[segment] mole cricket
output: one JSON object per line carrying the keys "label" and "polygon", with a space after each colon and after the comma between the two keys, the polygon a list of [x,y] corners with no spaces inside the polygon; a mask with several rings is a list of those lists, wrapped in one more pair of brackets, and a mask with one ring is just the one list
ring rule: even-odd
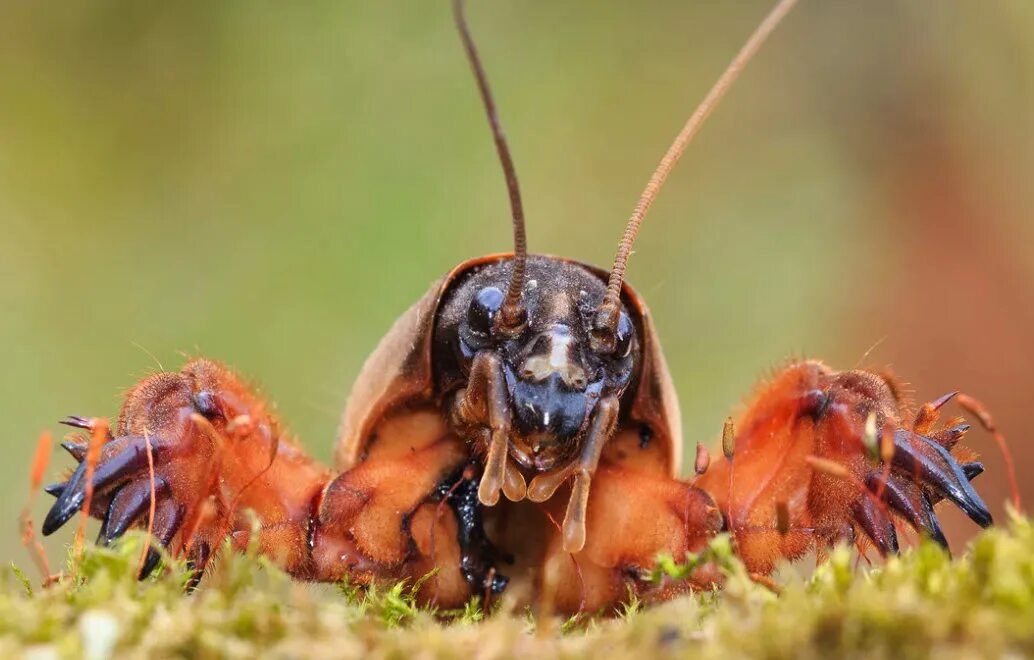
{"label": "mole cricket", "polygon": [[[45,489],[56,498],[41,528],[49,535],[80,513],[102,520],[98,542],[106,545],[138,526],[173,556],[189,560],[196,584],[226,538],[237,551],[256,541],[258,549],[299,580],[354,582],[419,580],[418,600],[450,609],[480,596],[484,604],[506,592],[523,604],[547,601],[552,612],[610,612],[633,597],[650,603],[721,582],[717,572],[704,568],[685,581],[647,579],[659,556],[699,552],[719,533],[729,533],[733,550],[753,576],[762,581],[781,560],[794,560],[844,541],[882,555],[897,552],[899,534],[921,534],[946,547],[933,506],[946,499],[983,528],[993,523],[988,508],[970,483],[984,468],[959,442],[970,428],[960,416],[939,422],[940,410],[953,399],[1005,444],[983,406],[955,391],[912,410],[899,396],[899,386],[891,376],[860,370],[838,371],[816,360],[792,361],[759,386],[738,419],[725,422],[722,455],[712,460],[699,444],[689,479],[681,477],[683,440],[676,394],[649,309],[624,278],[635,237],[662,184],[704,121],[795,1],[780,0],[753,33],[675,138],[636,204],[609,271],[565,258],[528,253],[517,173],[460,0],[453,5],[457,28],[479,90],[509,192],[514,234],[513,252],[473,258],[454,267],[398,319],[363,366],[343,412],[331,469],[314,460],[288,435],[263,401],[236,372],[208,358],[191,359],[177,372],[160,372],[143,379],[128,392],[116,423],[76,415],[61,422],[82,430],[62,445],[80,464],[66,479]],[[152,547],[141,558],[141,578],[154,571],[161,555]]]}

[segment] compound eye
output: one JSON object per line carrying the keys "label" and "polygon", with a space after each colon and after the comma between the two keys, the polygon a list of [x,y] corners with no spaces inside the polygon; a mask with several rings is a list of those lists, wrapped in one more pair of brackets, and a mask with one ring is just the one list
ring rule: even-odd
{"label": "compound eye", "polygon": [[467,316],[467,324],[470,331],[481,338],[486,338],[490,336],[495,323],[496,318],[504,300],[504,295],[501,290],[495,287],[485,287],[478,292],[471,302]]}
{"label": "compound eye", "polygon": [[623,311],[619,317],[615,339],[615,344],[614,357],[621,359],[626,358],[630,354],[634,332],[634,327],[628,316]]}

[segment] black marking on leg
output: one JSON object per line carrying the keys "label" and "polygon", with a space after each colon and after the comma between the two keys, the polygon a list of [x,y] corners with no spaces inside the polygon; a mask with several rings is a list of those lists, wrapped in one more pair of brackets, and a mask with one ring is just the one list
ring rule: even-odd
{"label": "black marking on leg", "polygon": [[326,489],[326,485],[319,489],[310,501],[308,516],[306,522],[306,545],[308,553],[308,558],[310,562],[314,562],[313,552],[316,544],[317,535],[320,529],[320,510]]}
{"label": "black marking on leg", "polygon": [[639,428],[639,445],[641,449],[647,449],[652,441],[654,434],[652,428],[646,424],[641,424]]}
{"label": "black marking on leg", "polygon": [[801,415],[810,416],[815,423],[821,421],[828,411],[832,402],[832,398],[829,392],[819,389],[814,389],[806,392],[802,397],[799,411]]}
{"label": "black marking on leg", "polygon": [[499,557],[499,553],[486,535],[483,527],[482,506],[478,498],[478,489],[480,478],[467,479],[464,475],[465,466],[437,486],[433,494],[438,501],[445,500],[455,514],[458,525],[457,537],[460,548],[461,562],[460,571],[474,594],[483,594],[486,590],[495,595],[502,593],[510,579],[497,571],[495,565]]}
{"label": "black marking on leg", "polygon": [[192,396],[192,405],[196,411],[208,420],[212,420],[221,415],[221,411],[215,396],[213,392],[209,390],[201,390]]}

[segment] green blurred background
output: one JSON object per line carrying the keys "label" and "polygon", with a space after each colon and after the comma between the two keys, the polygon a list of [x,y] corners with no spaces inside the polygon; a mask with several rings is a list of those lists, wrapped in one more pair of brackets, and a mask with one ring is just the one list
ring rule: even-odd
{"label": "green blurred background", "polygon": [[[4,424],[0,487],[0,558],[29,564],[15,532],[36,436],[67,414],[114,416],[123,390],[158,366],[176,370],[188,353],[225,360],[258,383],[315,455],[328,460],[336,421],[361,362],[395,317],[459,260],[510,247],[509,214],[502,177],[446,2],[146,2],[75,0],[59,4],[9,0],[0,4],[0,406]],[[893,2],[802,2],[750,67],[683,159],[647,219],[629,274],[654,311],[681,396],[687,443],[717,438],[723,420],[759,378],[790,355],[820,356],[839,368],[892,366],[925,400],[957,387],[986,400],[1013,441],[1022,476],[1034,466],[1027,412],[1034,382],[1034,3],[1024,0],[978,3],[904,0]],[[607,265],[635,199],[670,139],[767,9],[770,2],[486,2],[472,1],[469,11],[519,167],[532,249]],[[1005,472],[988,439],[975,432],[971,443],[985,453],[989,473],[978,482],[999,515],[1005,495]],[[949,533],[957,541],[972,533],[972,525],[946,510]],[[54,560],[72,535],[65,529],[48,546]],[[48,478],[72,462],[55,454]]]}

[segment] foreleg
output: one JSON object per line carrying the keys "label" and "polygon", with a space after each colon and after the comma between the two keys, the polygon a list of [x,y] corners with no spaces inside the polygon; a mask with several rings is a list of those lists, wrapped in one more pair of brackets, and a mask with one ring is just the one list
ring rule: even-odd
{"label": "foreleg", "polygon": [[780,559],[797,559],[813,549],[820,552],[841,539],[862,543],[864,538],[884,554],[898,550],[898,527],[912,527],[946,546],[932,505],[947,498],[981,526],[991,525],[989,510],[969,482],[984,469],[957,443],[969,427],[957,419],[934,431],[931,416],[948,398],[925,405],[915,419],[897,398],[896,389],[883,377],[863,371],[837,372],[814,360],[788,366],[761,388],[725,441],[725,460],[715,460],[698,482],[719,504],[738,553],[752,572],[769,573]]}
{"label": "foreleg", "polygon": [[[67,481],[46,488],[56,499],[44,522],[43,532],[50,535],[83,509],[90,494],[89,514],[102,520],[99,543],[110,543],[134,527],[151,530],[153,541],[192,561],[200,574],[211,555],[227,537],[238,551],[255,541],[260,551],[298,579],[332,581],[348,578],[363,584],[380,579],[419,578],[437,568],[437,574],[424,585],[421,597],[444,606],[456,606],[486,585],[490,592],[500,592],[506,580],[496,574],[478,519],[457,517],[475,476],[463,473],[468,457],[464,443],[449,432],[437,411],[400,411],[378,428],[379,440],[361,463],[334,479],[329,470],[306,456],[282,431],[266,407],[231,371],[209,360],[193,360],[178,373],[161,373],[145,379],[129,392],[113,436],[104,443],[92,468],[87,455],[88,437],[65,444],[80,464]],[[90,431],[93,422],[85,418],[68,418],[67,423]],[[159,558],[152,550],[142,573],[150,573]],[[251,538],[257,520],[259,536]]]}
{"label": "foreleg", "polygon": [[[261,524],[260,549],[292,573],[306,578],[312,572],[306,544],[307,527],[313,500],[331,478],[328,470],[308,457],[283,433],[264,405],[236,375],[215,362],[199,359],[190,361],[179,373],[160,373],[145,379],[129,391],[114,432],[101,448],[95,466],[87,458],[88,438],[73,439],[64,446],[81,463],[65,483],[52,485],[46,490],[57,497],[43,524],[43,534],[53,533],[81,510],[90,491],[90,515],[102,520],[98,543],[108,544],[135,526],[151,530],[154,541],[168,548],[175,555],[187,555],[200,569],[225,537],[239,550],[247,545],[253,514]],[[64,423],[91,430],[92,420],[71,416]],[[159,556],[152,551],[144,566],[144,575],[152,570]]]}

